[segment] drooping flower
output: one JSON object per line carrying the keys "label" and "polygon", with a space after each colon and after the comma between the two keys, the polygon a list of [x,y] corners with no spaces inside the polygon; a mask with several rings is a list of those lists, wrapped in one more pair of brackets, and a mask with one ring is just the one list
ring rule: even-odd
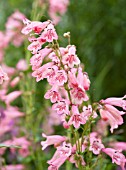
{"label": "drooping flower", "polygon": [[126,100],[123,99],[126,99],[126,94],[125,96],[121,98],[113,97],[108,98],[104,100],[99,101],[103,104],[106,104],[115,106],[122,107],[125,111],[126,109]]}
{"label": "drooping flower", "polygon": [[112,163],[116,163],[116,164],[121,166],[122,170],[125,170],[124,165],[125,167],[126,160],[125,156],[119,151],[111,148],[104,148],[101,150],[112,158]]}
{"label": "drooping flower", "polygon": [[102,107],[102,105],[99,110],[100,112],[100,114],[102,118],[104,121],[108,121],[108,123],[109,123],[111,127],[110,131],[112,132],[110,133],[113,133],[113,129],[115,129],[119,127],[117,126],[123,124],[123,119],[121,115],[120,116],[120,111],[119,111],[114,107],[110,105],[107,104]]}
{"label": "drooping flower", "polygon": [[63,145],[57,147],[57,149],[54,155],[51,160],[50,160],[47,162],[50,166],[49,165],[48,170],[53,170],[54,167],[54,170],[58,170],[61,165],[68,159],[72,152],[72,148],[71,144],[68,143],[68,144],[64,142]]}
{"label": "drooping flower", "polygon": [[51,145],[53,145],[57,146],[64,142],[64,140],[65,142],[67,138],[64,136],[57,135],[47,136],[43,133],[42,136],[46,138],[46,141],[42,141],[41,143],[42,147],[42,150],[47,149],[45,148]]}

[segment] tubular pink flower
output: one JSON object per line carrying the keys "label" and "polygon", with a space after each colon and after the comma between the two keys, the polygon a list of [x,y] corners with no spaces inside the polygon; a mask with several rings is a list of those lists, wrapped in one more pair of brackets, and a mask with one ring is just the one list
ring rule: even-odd
{"label": "tubular pink flower", "polygon": [[58,135],[46,136],[43,132],[42,136],[46,138],[46,141],[42,141],[41,143],[42,147],[42,150],[47,149],[45,148],[51,145],[55,145],[56,146],[65,141],[66,141],[66,138],[67,137]]}
{"label": "tubular pink flower", "polygon": [[47,27],[47,29],[46,27],[42,33],[41,37],[47,41],[48,42],[52,42],[53,40],[57,40],[58,38],[58,36],[53,25],[53,24],[50,23]]}
{"label": "tubular pink flower", "polygon": [[80,126],[80,124],[85,124],[86,123],[86,119],[84,118],[82,114],[80,114],[77,106],[73,105],[71,110],[72,114],[72,115],[69,120],[68,123],[70,125],[72,125],[72,123],[75,128],[79,128]]}
{"label": "tubular pink flower", "polygon": [[83,74],[82,69],[80,66],[78,69],[78,72],[77,79],[79,83],[82,87],[83,88],[86,90],[89,90],[90,85],[90,81],[87,73],[85,71]]}
{"label": "tubular pink flower", "polygon": [[83,108],[83,112],[82,113],[86,120],[88,120],[91,115],[92,117],[95,118],[98,116],[96,112],[92,110],[92,106],[90,105],[86,106],[88,107],[84,106]]}
{"label": "tubular pink flower", "polygon": [[48,170],[53,170],[53,168],[58,170],[61,165],[68,159],[71,154],[72,150],[71,144],[66,144],[64,141],[63,146],[61,146],[57,147],[57,149],[52,159],[47,162],[47,163],[51,165],[49,167]]}
{"label": "tubular pink flower", "polygon": [[40,34],[42,30],[44,30],[50,22],[50,21],[41,22],[35,21],[31,22],[31,21],[25,18],[23,21],[25,25],[26,23],[26,27],[23,28],[21,32],[26,35],[33,31],[38,34]]}
{"label": "tubular pink flower", "polygon": [[16,68],[20,71],[26,71],[28,69],[28,65],[25,59],[20,59],[16,66]]}
{"label": "tubular pink flower", "polygon": [[41,50],[40,49],[39,53],[36,54],[32,56],[31,60],[30,58],[30,63],[32,66],[32,70],[34,70],[38,69],[41,65],[43,61],[44,58],[48,55],[49,55],[49,54],[52,50],[53,49],[45,48]]}
{"label": "tubular pink flower", "polygon": [[45,72],[47,72],[47,69],[52,67],[53,66],[53,62],[48,62],[50,63],[45,64],[33,72],[32,75],[34,77],[36,77],[36,81],[39,82],[39,81],[45,79],[43,78],[47,78],[45,76]]}
{"label": "tubular pink flower", "polygon": [[110,148],[104,148],[101,150],[112,158],[112,163],[116,163],[116,164],[121,166],[122,170],[125,170],[124,165],[125,167],[126,160],[125,156],[120,152],[114,149]]}
{"label": "tubular pink flower", "polygon": [[2,69],[0,66],[0,84],[2,84],[5,79],[5,81],[10,79],[8,77],[7,75]]}
{"label": "tubular pink flower", "polygon": [[89,150],[91,151],[96,155],[100,154],[101,149],[105,148],[103,147],[105,146],[101,143],[101,139],[94,137],[90,137],[90,145]]}
{"label": "tubular pink flower", "polygon": [[110,142],[109,145],[110,146],[117,150],[122,151],[126,151],[126,142]]}
{"label": "tubular pink flower", "polygon": [[103,109],[100,109],[100,114],[102,118],[104,121],[108,121],[109,125],[110,123],[111,129],[110,128],[111,133],[113,133],[113,129],[119,128],[118,127],[119,124],[120,126],[123,122],[123,120],[121,116],[119,114],[118,117],[111,114],[112,113],[108,111]]}
{"label": "tubular pink flower", "polygon": [[52,103],[54,103],[60,101],[61,99],[60,92],[59,94],[57,86],[54,85],[50,90],[48,90],[44,96],[45,99],[50,99]]}
{"label": "tubular pink flower", "polygon": [[15,77],[10,83],[11,88],[12,87],[15,87],[19,82],[20,81],[20,77]]}
{"label": "tubular pink flower", "polygon": [[15,91],[8,94],[9,95],[4,96],[4,100],[6,104],[6,105],[10,105],[10,103],[20,96],[22,93],[21,91]]}
{"label": "tubular pink flower", "polygon": [[84,89],[79,83],[77,79],[72,72],[69,71],[68,76],[69,87],[71,88],[70,92],[72,100],[73,103],[76,104],[82,104],[83,101],[87,101],[89,99]]}
{"label": "tubular pink flower", "polygon": [[28,50],[32,52],[33,54],[37,54],[35,53],[39,52],[37,51],[41,49],[41,43],[40,45],[39,41],[34,41],[28,46]]}
{"label": "tubular pink flower", "polygon": [[63,64],[68,64],[69,67],[72,68],[75,66],[73,65],[79,65],[80,63],[80,61],[76,54],[76,49],[74,45],[69,46],[67,47],[68,49],[68,53],[65,55],[63,55],[62,60]]}
{"label": "tubular pink flower", "polygon": [[122,107],[125,111],[126,109],[126,100],[123,99],[126,99],[126,94],[124,97],[120,98],[115,98],[117,97],[113,98],[115,97],[108,98],[104,100],[99,101],[103,104],[107,104],[115,106]]}
{"label": "tubular pink flower", "polygon": [[53,104],[52,109],[58,111],[56,112],[60,115],[65,114],[69,114],[69,102],[65,100],[62,100],[57,103]]}
{"label": "tubular pink flower", "polygon": [[63,86],[65,82],[66,84],[67,81],[67,75],[65,71],[63,70],[58,70],[56,73],[54,80],[55,83],[59,86]]}

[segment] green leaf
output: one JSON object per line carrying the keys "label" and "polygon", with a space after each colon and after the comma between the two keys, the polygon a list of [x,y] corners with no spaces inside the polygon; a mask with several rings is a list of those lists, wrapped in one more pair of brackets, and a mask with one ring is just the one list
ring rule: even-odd
{"label": "green leaf", "polygon": [[20,146],[12,145],[7,145],[3,143],[0,143],[0,148],[4,147],[11,148],[22,148]]}

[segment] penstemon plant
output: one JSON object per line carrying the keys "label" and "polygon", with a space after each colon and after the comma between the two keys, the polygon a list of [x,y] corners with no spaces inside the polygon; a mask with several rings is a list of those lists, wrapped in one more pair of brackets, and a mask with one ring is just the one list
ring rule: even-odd
{"label": "penstemon plant", "polygon": [[[58,40],[58,36],[53,24],[50,20],[43,22],[35,21],[31,21],[27,19],[24,19],[24,24],[26,25],[22,30],[22,34],[29,35],[28,39],[31,43],[28,47],[28,49],[33,55],[30,60],[30,64],[33,71],[32,76],[35,77],[37,82],[38,82],[46,78],[50,86],[45,95],[44,96],[45,99],[49,99],[52,104],[52,110],[56,112],[56,116],[60,118],[63,126],[66,130],[66,136],[56,135],[48,136],[43,133],[42,136],[47,140],[41,142],[42,150],[44,150],[49,146],[53,144],[56,150],[52,159],[47,162],[49,165],[48,170],[58,170],[66,161],[66,169],[68,170],[72,169],[72,164],[75,164],[76,167],[81,170],[89,170],[97,168],[103,169],[102,164],[105,159],[105,154],[112,158],[112,162],[120,166],[124,170],[125,170],[126,157],[122,153],[125,143],[121,142],[113,141],[107,138],[107,127],[110,126],[110,132],[113,133],[113,130],[118,128],[118,126],[123,124],[123,120],[122,115],[126,114],[125,113],[126,107],[126,96],[119,98],[114,97],[108,98],[104,100],[103,99],[98,102],[91,103],[90,98],[88,91],[90,87],[90,81],[87,72],[83,72],[83,65],[80,61],[76,53],[76,49],[75,45],[70,45],[70,32],[64,33],[64,37],[68,38],[68,47],[60,47]],[[95,122],[98,124],[95,127]]]}

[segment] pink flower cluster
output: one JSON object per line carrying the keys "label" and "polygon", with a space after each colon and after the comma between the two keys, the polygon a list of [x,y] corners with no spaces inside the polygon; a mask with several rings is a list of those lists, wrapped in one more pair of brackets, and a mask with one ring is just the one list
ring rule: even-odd
{"label": "pink flower cluster", "polygon": [[[122,98],[109,98],[105,100],[102,100],[94,106],[89,104],[89,97],[87,93],[90,87],[90,81],[87,73],[82,70],[79,59],[76,53],[76,47],[69,44],[66,48],[60,47],[57,41],[58,40],[58,36],[54,27],[51,21],[40,22],[34,21],[32,22],[25,18],[24,22],[25,26],[22,31],[22,33],[27,34],[32,33],[28,40],[32,43],[28,47],[28,49],[33,55],[30,61],[31,66],[33,71],[32,76],[35,77],[37,82],[46,78],[50,86],[51,86],[44,96],[45,99],[49,99],[52,104],[52,110],[56,111],[57,115],[60,116],[63,126],[67,129],[73,129],[73,134],[76,138],[76,133],[79,128],[83,128],[88,124],[92,123],[98,115],[97,116],[97,111],[100,112],[101,117],[106,124],[110,124],[111,128],[110,131],[113,132],[113,130],[123,123],[123,119],[121,115],[125,114],[124,110],[126,110],[126,103],[125,96]],[[121,166],[123,170],[126,161],[125,156],[121,153],[110,148],[106,148],[102,142],[100,135],[97,135],[97,133],[91,133],[87,134],[84,134],[76,139],[77,142],[71,143],[71,139],[60,135],[47,136],[43,133],[43,137],[47,138],[47,141],[41,142],[43,151],[47,146],[53,145],[56,147],[56,151],[52,159],[48,161],[49,166],[48,170],[58,170],[61,165],[67,160],[68,160],[78,166],[78,158],[82,166],[86,166],[86,162],[85,162],[83,157],[79,152],[83,153],[87,150],[92,151],[95,155],[99,155],[101,151],[107,154],[112,158],[112,162],[117,164]],[[119,111],[115,106],[121,107],[124,111]],[[46,63],[42,64],[44,60]]]}
{"label": "pink flower cluster", "polygon": [[24,40],[24,36],[21,33],[21,29],[23,28],[23,24],[22,21],[25,17],[25,15],[18,11],[15,11],[8,19],[5,26],[6,28],[5,32],[1,31],[0,32],[0,61],[2,61],[4,54],[4,50],[8,47],[9,43],[11,43],[15,46],[17,47],[21,45]]}

